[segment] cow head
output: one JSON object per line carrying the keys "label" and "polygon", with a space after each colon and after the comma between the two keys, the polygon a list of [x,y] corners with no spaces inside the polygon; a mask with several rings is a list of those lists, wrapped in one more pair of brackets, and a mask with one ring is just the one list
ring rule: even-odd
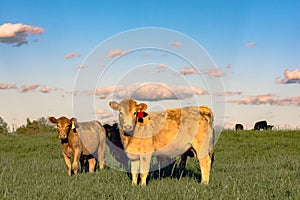
{"label": "cow head", "polygon": [[73,118],[69,119],[65,117],[61,117],[57,119],[54,117],[49,117],[49,121],[57,125],[58,133],[58,137],[61,139],[65,139],[67,138],[69,133],[71,129],[75,130],[75,125],[73,125],[77,122],[76,118]]}
{"label": "cow head", "polygon": [[119,121],[120,125],[125,132],[129,132],[133,131],[134,128],[137,123],[143,123],[143,118],[146,117],[147,113],[143,112],[147,109],[147,105],[143,103],[137,104],[135,100],[131,99],[125,99],[118,103],[114,101],[109,102],[109,106],[114,110],[119,111]]}

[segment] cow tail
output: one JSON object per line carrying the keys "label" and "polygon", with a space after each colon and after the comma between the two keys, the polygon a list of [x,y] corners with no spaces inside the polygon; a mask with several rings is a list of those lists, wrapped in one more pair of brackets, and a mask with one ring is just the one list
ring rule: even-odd
{"label": "cow tail", "polygon": [[214,157],[214,149],[215,135],[215,131],[213,127],[214,119],[213,113],[211,109],[206,106],[200,106],[200,113],[203,118],[207,121],[210,127],[211,135],[211,137],[209,143],[209,155],[213,163]]}

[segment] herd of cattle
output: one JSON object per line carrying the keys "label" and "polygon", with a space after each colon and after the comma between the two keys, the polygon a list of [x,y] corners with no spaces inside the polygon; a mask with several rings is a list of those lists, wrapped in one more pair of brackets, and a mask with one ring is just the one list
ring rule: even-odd
{"label": "herd of cattle", "polygon": [[[267,121],[258,121],[260,122],[256,122],[254,126],[254,130],[273,130],[271,129],[275,126],[271,125],[269,125],[268,126]],[[244,128],[242,124],[237,124],[235,125],[235,129],[236,131],[240,130],[244,130]]]}
{"label": "herd of cattle", "polygon": [[104,149],[107,144],[114,158],[125,166],[130,163],[132,179],[132,185],[139,185],[145,186],[150,167],[151,157],[156,156],[160,161],[169,160],[175,160],[177,156],[181,156],[181,160],[180,167],[184,168],[188,156],[194,156],[199,162],[201,173],[201,183],[205,184],[209,184],[210,173],[213,160],[214,131],[213,126],[213,113],[207,106],[192,106],[181,108],[170,108],[162,111],[152,112],[146,112],[147,105],[143,103],[138,104],[134,99],[125,99],[120,102],[111,101],[109,105],[112,109],[118,111],[119,115],[119,123],[111,126],[106,124],[102,126],[98,121],[84,122],[77,122],[76,118],[69,119],[65,117],[61,117],[57,119],[54,117],[49,117],[49,121],[57,125],[58,134],[61,144],[63,157],[66,163],[68,175],[77,174],[80,166],[89,166],[89,173],[95,170],[97,158],[99,162],[99,168],[103,169],[105,164]]}

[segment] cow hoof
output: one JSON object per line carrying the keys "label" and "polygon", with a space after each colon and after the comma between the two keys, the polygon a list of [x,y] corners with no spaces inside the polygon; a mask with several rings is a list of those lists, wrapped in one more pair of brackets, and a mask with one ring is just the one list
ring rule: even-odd
{"label": "cow hoof", "polygon": [[137,186],[138,185],[136,181],[132,181],[132,186]]}
{"label": "cow hoof", "polygon": [[146,183],[141,183],[141,187],[146,187]]}
{"label": "cow hoof", "polygon": [[100,170],[104,169],[104,166],[106,166],[102,163],[100,163],[99,166]]}
{"label": "cow hoof", "polygon": [[210,183],[207,181],[201,181],[201,185],[208,185]]}

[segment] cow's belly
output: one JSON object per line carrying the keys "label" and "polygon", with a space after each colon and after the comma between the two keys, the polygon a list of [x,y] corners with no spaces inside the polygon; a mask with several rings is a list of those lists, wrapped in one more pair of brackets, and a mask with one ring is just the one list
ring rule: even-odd
{"label": "cow's belly", "polygon": [[96,133],[86,132],[88,133],[83,133],[80,138],[83,146],[84,146],[83,150],[83,154],[86,155],[87,155],[91,154],[96,153],[99,145],[99,137]]}
{"label": "cow's belly", "polygon": [[173,142],[159,149],[156,149],[153,154],[156,155],[164,155],[169,157],[172,158],[179,156],[186,152],[187,150],[191,148],[191,143],[187,142],[185,143],[181,142],[179,143]]}
{"label": "cow's belly", "polygon": [[172,132],[173,131],[166,131],[156,136],[154,141],[155,149],[154,155],[166,155],[169,157],[176,157],[181,155],[187,151],[192,145],[192,142],[195,136],[194,137],[195,130],[191,131],[184,128],[183,129]]}
{"label": "cow's belly", "polygon": [[140,158],[139,154],[133,153],[127,153],[126,151],[127,156],[129,159],[130,160],[136,160]]}

